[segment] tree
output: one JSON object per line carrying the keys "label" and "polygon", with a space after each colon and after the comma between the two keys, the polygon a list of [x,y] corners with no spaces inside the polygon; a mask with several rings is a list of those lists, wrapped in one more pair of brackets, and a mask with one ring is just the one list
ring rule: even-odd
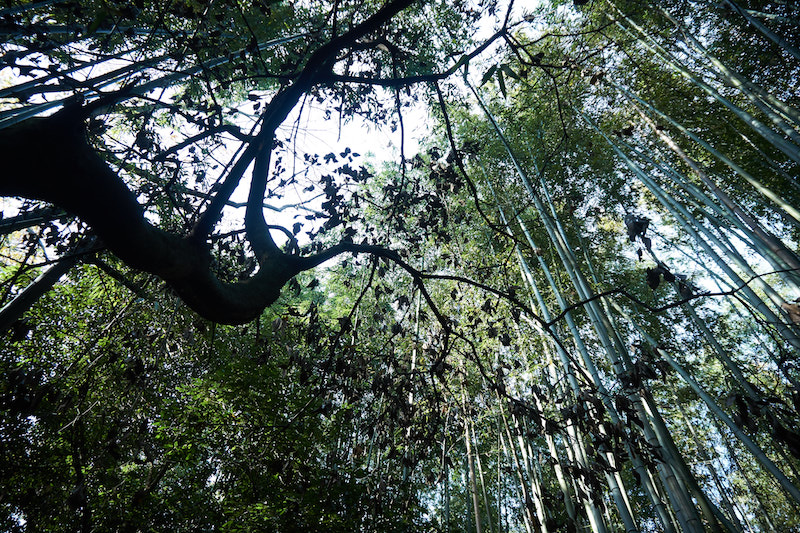
{"label": "tree", "polygon": [[[5,529],[217,529],[561,531],[788,531],[798,525],[798,320],[798,120],[796,14],[789,5],[690,2],[554,1],[527,12],[511,5],[437,5],[398,1],[385,4],[137,3],[56,2],[5,8],[3,61],[20,75],[0,96],[13,98],[0,113],[0,149],[9,163],[0,191],[18,198],[19,213],[4,219],[4,302],[0,324],[8,328],[0,354],[3,455]],[[363,162],[366,144],[302,152],[303,116],[314,105],[323,117],[382,123],[401,141],[398,162]],[[417,154],[405,154],[410,102],[425,104],[435,125]],[[480,42],[470,40],[477,21],[493,30]],[[323,273],[311,268],[347,253]]]}
{"label": "tree", "polygon": [[[46,73],[38,78],[9,88],[4,92],[24,103],[4,111],[1,147],[9,163],[2,181],[2,194],[53,203],[88,224],[104,245],[129,266],[161,276],[200,315],[220,323],[243,323],[253,319],[276,300],[283,285],[299,273],[343,252],[378,251],[368,246],[357,246],[351,239],[307,257],[279,249],[262,214],[273,151],[281,144],[275,133],[299,103],[310,96],[324,101],[326,87],[338,91],[342,106],[361,106],[360,102],[347,103],[354,93],[364,100],[376,85],[404,86],[416,81],[441,78],[445,73],[416,72],[424,61],[434,62],[450,50],[419,46],[423,10],[418,6],[402,20],[398,15],[414,3],[409,0],[389,3],[365,17],[355,15],[361,5],[341,6],[296,15],[308,15],[311,25],[290,36],[274,38],[278,20],[288,14],[259,3],[231,8],[183,4],[126,6],[108,5],[95,12],[77,1],[53,7],[49,22],[35,22],[39,16],[34,8],[9,8],[5,15],[11,28],[8,63],[28,73]],[[138,197],[141,191],[126,182],[125,175],[143,176],[152,189],[157,183],[169,192],[184,197],[181,160],[171,157],[181,149],[196,150],[197,144],[224,133],[231,133],[242,142],[240,152],[230,160],[212,190],[198,192],[201,202],[184,200],[190,210],[181,227],[175,228],[165,219],[162,228],[150,222]],[[221,281],[213,271],[209,241],[225,206],[247,172],[251,173],[244,230],[259,267],[257,273],[237,282]],[[85,121],[93,119],[90,129],[104,130],[117,112],[142,124],[124,158],[107,161],[91,143]],[[246,134],[225,118],[220,102],[238,88],[261,85],[270,92],[270,101],[260,109],[250,132]],[[180,127],[179,115],[200,132],[164,150],[156,142],[158,120]],[[343,224],[338,187],[329,181],[325,190],[330,228]],[[111,69],[118,60],[130,62],[126,67],[76,81],[72,75],[91,65]],[[230,16],[251,35],[245,38],[222,33]],[[29,99],[66,88],[66,96],[38,104],[24,105]],[[443,9],[442,16],[457,21],[463,9]],[[378,107],[365,110],[379,121],[385,113]],[[62,108],[48,117],[30,116],[52,108]],[[75,15],[79,19],[65,30],[60,22]],[[277,46],[284,46],[267,62],[263,56]],[[41,146],[50,146],[48,158],[37,156]],[[125,160],[137,157],[154,161],[152,165]],[[353,181],[365,178],[347,165]],[[90,62],[77,54],[96,55],[102,59]],[[159,200],[148,194],[147,204],[155,208]],[[349,89],[346,83],[363,85],[363,89]],[[33,66],[46,61],[50,70]],[[257,31],[249,25],[260,20]],[[353,77],[353,70],[367,73]]]}

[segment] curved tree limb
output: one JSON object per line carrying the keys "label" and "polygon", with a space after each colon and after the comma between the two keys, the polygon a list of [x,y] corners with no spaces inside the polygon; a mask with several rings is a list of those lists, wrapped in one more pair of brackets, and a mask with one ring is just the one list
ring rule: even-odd
{"label": "curved tree limb", "polygon": [[[277,93],[262,115],[261,129],[239,158],[217,194],[199,220],[191,234],[186,237],[167,232],[150,223],[136,197],[120,177],[89,144],[84,123],[85,110],[77,106],[67,107],[49,117],[28,119],[0,131],[0,158],[5,162],[0,174],[0,194],[47,201],[77,216],[92,227],[105,246],[129,266],[154,274],[166,281],[187,305],[205,318],[219,323],[236,324],[252,320],[277,299],[284,283],[303,270],[300,259],[270,246],[269,228],[260,209],[263,196],[258,201],[260,218],[250,208],[248,235],[255,235],[256,250],[262,252],[259,271],[249,279],[235,283],[224,283],[213,274],[211,253],[206,242],[230,196],[252,161],[260,157],[259,170],[263,170],[276,130],[304,94],[329,74],[340,51],[380,28],[399,12],[413,4],[414,0],[394,0],[343,34],[328,41],[313,53],[295,81]],[[253,196],[257,196],[261,180],[255,179]]]}

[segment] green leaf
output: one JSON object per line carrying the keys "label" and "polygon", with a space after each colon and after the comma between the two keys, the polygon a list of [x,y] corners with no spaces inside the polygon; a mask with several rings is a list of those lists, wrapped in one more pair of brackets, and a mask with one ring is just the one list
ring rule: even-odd
{"label": "green leaf", "polygon": [[87,36],[94,34],[108,17],[108,12],[104,10],[97,13],[97,14],[91,23],[87,28]]}
{"label": "green leaf", "polygon": [[498,70],[497,73],[498,83],[502,94],[505,99],[507,96],[507,91],[504,77],[503,72],[502,70]]}
{"label": "green leaf", "polygon": [[497,65],[493,65],[484,75],[479,85],[480,86],[484,85],[494,74],[497,70]]}
{"label": "green leaf", "polygon": [[468,55],[464,54],[459,58],[458,62],[454,65],[453,70],[458,70],[461,66],[465,66],[465,70],[468,68],[469,64],[469,59],[470,59]]}
{"label": "green leaf", "polygon": [[513,71],[513,70],[508,64],[505,64],[501,65],[502,72],[503,72],[510,77],[516,80],[520,81],[521,79],[519,75]]}

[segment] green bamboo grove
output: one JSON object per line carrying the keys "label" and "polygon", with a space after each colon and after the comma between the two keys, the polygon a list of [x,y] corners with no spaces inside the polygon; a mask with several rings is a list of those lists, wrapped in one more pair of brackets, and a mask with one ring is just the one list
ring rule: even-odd
{"label": "green bamboo grove", "polygon": [[0,9],[0,192],[3,196],[0,223],[0,531],[231,531],[720,532],[796,531],[800,526],[800,10],[788,1],[588,0],[528,2],[170,0],[9,2]]}

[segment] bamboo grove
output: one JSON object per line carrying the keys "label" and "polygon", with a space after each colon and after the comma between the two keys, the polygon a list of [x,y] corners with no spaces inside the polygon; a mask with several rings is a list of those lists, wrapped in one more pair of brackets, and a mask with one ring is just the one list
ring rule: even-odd
{"label": "bamboo grove", "polygon": [[[124,530],[602,532],[793,531],[800,527],[800,92],[800,9],[787,1],[580,0],[536,3],[173,2],[44,2],[0,8],[4,43],[0,53],[0,154],[21,159],[0,170],[3,217],[0,366],[0,500],[2,528],[9,531]],[[388,135],[397,150],[385,161],[370,155],[370,135],[329,148],[302,135],[311,121]],[[67,188],[119,180],[77,200],[54,179],[35,176],[62,166]],[[57,118],[78,113],[85,140],[67,142]],[[410,132],[423,114],[431,123],[418,151],[410,154]],[[63,163],[67,149],[92,163]],[[130,210],[143,220],[118,231]],[[32,187],[18,176],[29,169]]]}

